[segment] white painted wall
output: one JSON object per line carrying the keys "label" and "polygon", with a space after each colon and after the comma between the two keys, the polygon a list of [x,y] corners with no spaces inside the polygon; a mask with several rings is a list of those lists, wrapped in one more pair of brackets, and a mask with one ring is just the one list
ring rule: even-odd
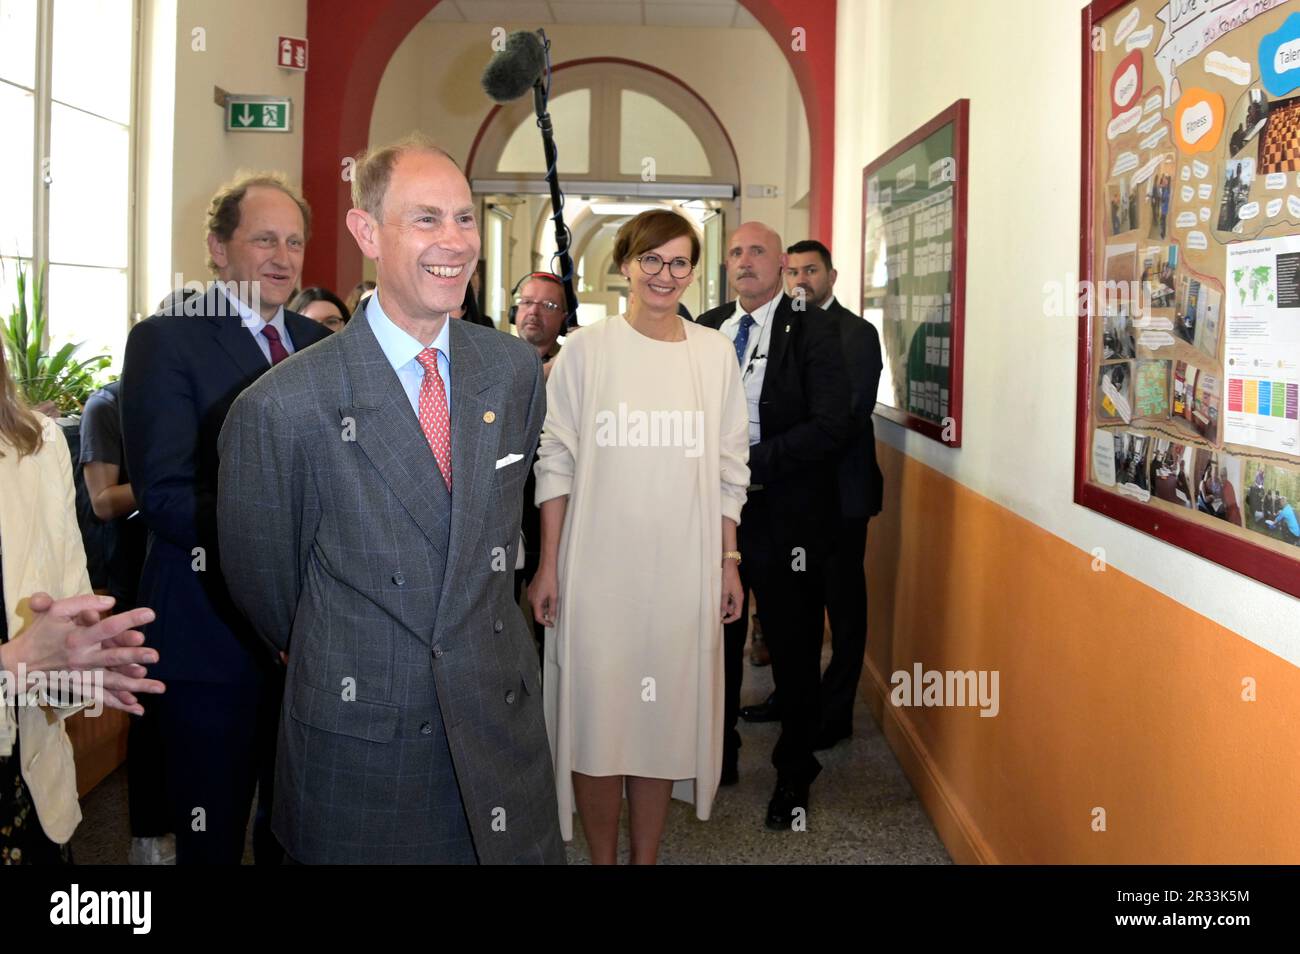
{"label": "white painted wall", "polygon": [[[207,280],[204,219],[208,203],[216,189],[241,171],[280,171],[296,185],[301,183],[303,142],[302,115],[305,74],[279,67],[276,60],[277,35],[305,37],[307,0],[181,0],[176,15],[175,43],[174,137],[171,254],[174,271],[183,273],[185,280]],[[214,85],[232,93],[290,96],[294,102],[290,133],[224,132],[223,110],[213,100]],[[154,304],[171,288],[150,288]],[[204,49],[199,51],[197,30],[202,30]]]}
{"label": "white painted wall", "polygon": [[1110,565],[1300,666],[1300,606],[1293,598],[1073,504],[1077,320],[1044,316],[1044,284],[1077,280],[1080,172],[1080,0],[840,0],[838,8],[834,248],[842,299],[859,301],[862,167],[960,97],[971,99],[963,447],[955,451],[877,417],[877,437],[1080,548],[1079,560],[1091,560],[1093,547],[1103,547]]}

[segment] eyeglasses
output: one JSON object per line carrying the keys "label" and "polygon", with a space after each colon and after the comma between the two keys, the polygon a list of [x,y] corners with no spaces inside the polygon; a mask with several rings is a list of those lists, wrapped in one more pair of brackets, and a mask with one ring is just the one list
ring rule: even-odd
{"label": "eyeglasses", "polygon": [[678,257],[666,263],[659,255],[649,253],[636,258],[643,272],[650,276],[658,275],[667,263],[671,277],[680,279],[687,277],[692,273],[694,266],[688,259]]}
{"label": "eyeglasses", "polygon": [[552,301],[531,299],[519,297],[514,300],[516,304],[520,309],[530,306],[539,306],[546,314],[552,314],[560,310],[562,306]]}

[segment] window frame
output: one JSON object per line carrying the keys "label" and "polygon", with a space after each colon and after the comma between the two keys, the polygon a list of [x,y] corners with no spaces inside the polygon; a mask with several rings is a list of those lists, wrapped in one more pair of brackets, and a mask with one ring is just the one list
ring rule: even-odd
{"label": "window frame", "polygon": [[[125,323],[124,334],[140,316],[134,283],[138,236],[137,214],[138,142],[141,70],[140,43],[142,24],[142,0],[130,0],[131,32],[129,100],[125,123],[75,105],[56,100],[53,95],[54,27],[55,0],[35,0],[37,9],[34,86],[30,88],[1,77],[0,82],[33,96],[32,175],[30,186],[32,197],[31,256],[0,254],[10,261],[34,267],[41,262],[47,269],[55,266],[104,269],[117,272],[117,267],[70,261],[51,261],[50,256],[50,231],[51,187],[55,182],[45,164],[50,155],[54,103],[94,118],[124,126],[127,136],[127,181],[121,185],[127,190],[126,217],[126,254],[124,266],[126,294],[121,320]],[[52,338],[57,337],[58,329],[48,324],[42,347],[49,347]]]}

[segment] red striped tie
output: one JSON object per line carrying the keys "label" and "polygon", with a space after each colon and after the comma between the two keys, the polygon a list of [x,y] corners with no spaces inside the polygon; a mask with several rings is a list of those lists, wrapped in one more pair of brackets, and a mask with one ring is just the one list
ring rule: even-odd
{"label": "red striped tie", "polygon": [[449,411],[443,381],[438,369],[438,349],[426,348],[416,358],[424,369],[419,396],[419,421],[449,491],[452,487]]}

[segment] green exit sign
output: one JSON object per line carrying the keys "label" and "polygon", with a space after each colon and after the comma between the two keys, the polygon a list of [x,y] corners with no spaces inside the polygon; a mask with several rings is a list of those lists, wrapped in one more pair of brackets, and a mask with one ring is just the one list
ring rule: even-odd
{"label": "green exit sign", "polygon": [[286,97],[256,96],[244,96],[233,94],[226,97],[225,127],[227,131],[288,132],[291,127],[291,100]]}

